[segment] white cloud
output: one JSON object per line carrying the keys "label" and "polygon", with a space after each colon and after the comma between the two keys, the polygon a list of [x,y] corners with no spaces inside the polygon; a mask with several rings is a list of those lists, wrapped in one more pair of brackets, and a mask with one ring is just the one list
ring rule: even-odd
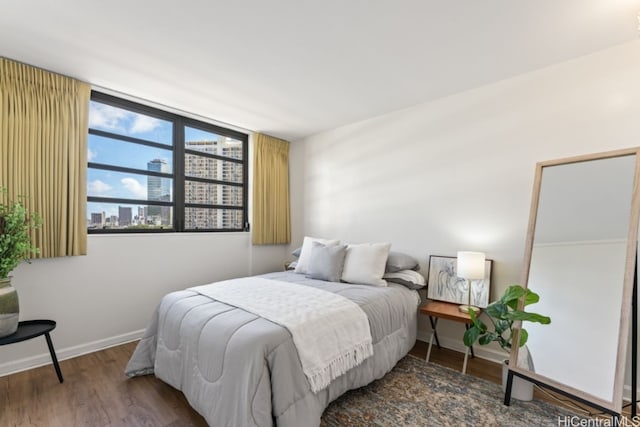
{"label": "white cloud", "polygon": [[91,150],[92,149],[88,149],[87,152],[87,159],[90,163],[96,156],[96,152]]}
{"label": "white cloud", "polygon": [[121,182],[125,188],[135,196],[135,198],[142,199],[147,199],[147,188],[134,178],[128,177],[121,179]]}
{"label": "white cloud", "polygon": [[161,126],[162,122],[158,119],[151,117],[143,115],[138,114],[134,114],[134,120],[129,131],[133,134],[137,134],[149,132]]}
{"label": "white cloud", "polygon": [[113,188],[110,185],[100,180],[95,180],[88,183],[87,187],[88,194],[96,196],[104,195],[109,192]]}
{"label": "white cloud", "polygon": [[124,131],[124,123],[132,113],[107,105],[95,102],[91,102],[91,106],[89,116],[89,127],[112,131],[117,131],[121,132]]}
{"label": "white cloud", "polygon": [[92,101],[89,114],[89,127],[126,135],[143,134],[154,130],[162,126],[162,120],[125,110],[115,107],[97,102]]}

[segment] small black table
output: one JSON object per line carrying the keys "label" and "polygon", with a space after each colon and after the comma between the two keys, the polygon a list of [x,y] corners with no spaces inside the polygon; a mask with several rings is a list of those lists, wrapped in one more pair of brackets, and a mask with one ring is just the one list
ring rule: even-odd
{"label": "small black table", "polygon": [[49,332],[56,328],[56,322],[52,320],[30,320],[19,322],[17,331],[11,335],[0,338],[0,346],[19,342],[31,339],[43,335],[45,335],[46,340],[54,367],[55,369],[60,383],[63,383],[63,378]]}

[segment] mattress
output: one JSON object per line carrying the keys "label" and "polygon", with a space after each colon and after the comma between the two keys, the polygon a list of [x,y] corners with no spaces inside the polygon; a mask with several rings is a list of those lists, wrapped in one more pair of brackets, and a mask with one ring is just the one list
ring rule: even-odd
{"label": "mattress", "polygon": [[415,344],[419,298],[417,292],[398,285],[378,287],[319,281],[291,272],[269,273],[260,277],[311,286],[341,295],[358,304],[368,317],[375,354],[358,366],[333,380],[327,388],[313,393],[303,370],[291,335],[287,329],[251,313],[225,304],[190,290],[178,291],[166,295],[157,307],[151,322],[128,364],[125,372],[130,376],[142,375],[154,373],[159,379],[182,391],[191,405],[211,426],[274,426],[292,427],[319,426],[322,413],[329,403],[350,389],[358,388],[384,376]]}

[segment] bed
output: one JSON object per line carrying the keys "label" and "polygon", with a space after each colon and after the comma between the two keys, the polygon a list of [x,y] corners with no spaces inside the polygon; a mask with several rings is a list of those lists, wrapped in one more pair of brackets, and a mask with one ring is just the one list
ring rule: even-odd
{"label": "bed", "polygon": [[332,380],[328,386],[317,392],[312,391],[290,333],[286,328],[242,309],[228,305],[190,289],[171,293],[164,297],[155,312],[152,320],[126,368],[126,375],[133,376],[151,374],[184,393],[191,406],[212,426],[272,426],[293,427],[318,426],[323,412],[329,403],[350,389],[358,388],[384,376],[415,345],[417,308],[420,302],[417,292],[399,284],[380,287],[316,280],[291,271],[258,275],[266,283],[294,283],[338,294],[357,304],[365,313],[369,323],[373,355],[345,373]]}

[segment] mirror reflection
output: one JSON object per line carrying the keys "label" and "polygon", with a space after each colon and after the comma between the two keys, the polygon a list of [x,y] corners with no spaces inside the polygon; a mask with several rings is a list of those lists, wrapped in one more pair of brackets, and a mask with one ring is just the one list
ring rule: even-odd
{"label": "mirror reflection", "polygon": [[535,311],[551,316],[552,323],[546,326],[530,323],[525,326],[529,333],[528,347],[537,374],[609,402],[614,401],[614,396],[624,282],[626,250],[630,219],[635,165],[635,154],[543,167],[528,281],[528,288],[541,295]]}

